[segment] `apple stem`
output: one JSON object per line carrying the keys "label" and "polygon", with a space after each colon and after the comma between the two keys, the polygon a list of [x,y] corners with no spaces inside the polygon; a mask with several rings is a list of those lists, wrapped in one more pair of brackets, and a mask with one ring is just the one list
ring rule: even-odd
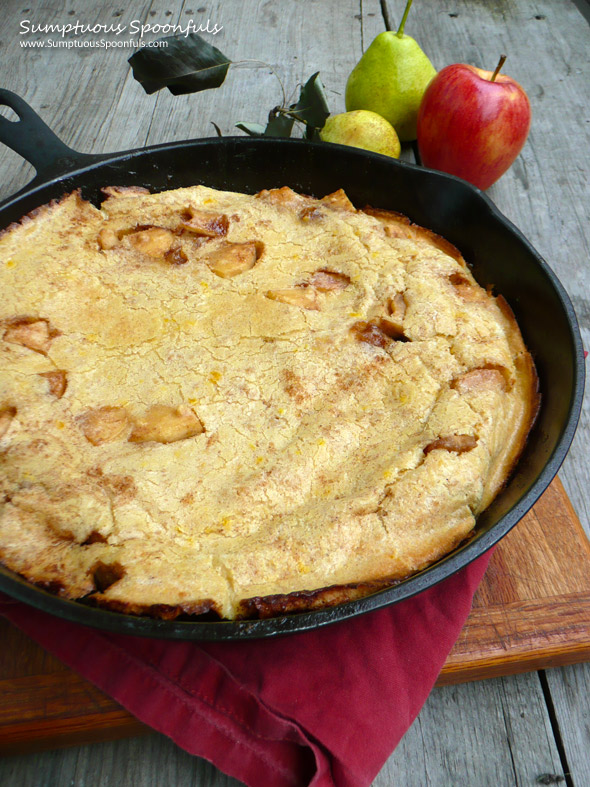
{"label": "apple stem", "polygon": [[413,0],[407,0],[407,1],[403,16],[396,34],[398,37],[402,38],[404,34],[404,28]]}
{"label": "apple stem", "polygon": [[507,58],[508,57],[504,54],[503,53],[500,57],[499,61],[493,74],[490,81],[494,82],[503,65]]}

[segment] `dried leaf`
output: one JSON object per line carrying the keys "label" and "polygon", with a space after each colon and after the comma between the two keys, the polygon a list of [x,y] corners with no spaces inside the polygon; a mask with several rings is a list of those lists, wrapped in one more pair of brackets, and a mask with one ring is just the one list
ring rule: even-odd
{"label": "dried leaf", "polygon": [[290,137],[295,120],[288,115],[284,114],[278,107],[270,113],[270,114],[268,123],[264,132],[265,136],[279,137],[286,138]]}
{"label": "dried leaf", "polygon": [[167,46],[142,48],[129,59],[134,78],[139,81],[146,93],[150,94],[167,87],[173,95],[188,94],[218,87],[224,82],[231,60],[218,49],[210,44],[197,34],[193,33],[185,37],[166,37],[158,40],[167,43]]}
{"label": "dried leaf", "polygon": [[324,125],[327,118],[330,114],[323,86],[319,76],[319,71],[312,75],[301,89],[299,99],[297,103],[290,106],[290,112],[294,115],[296,119],[306,124],[306,135],[309,139],[314,137],[317,129],[321,129]]}

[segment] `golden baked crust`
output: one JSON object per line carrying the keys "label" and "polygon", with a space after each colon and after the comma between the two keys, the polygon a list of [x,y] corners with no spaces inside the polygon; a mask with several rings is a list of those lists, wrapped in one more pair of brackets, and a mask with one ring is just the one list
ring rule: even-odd
{"label": "golden baked crust", "polygon": [[503,485],[521,451],[538,406],[536,373],[508,304],[479,287],[458,251],[450,243],[395,213],[368,208],[358,212],[341,190],[318,201],[282,187],[250,196],[196,186],[152,195],[142,189],[108,188],[100,211],[74,193],[11,226],[0,237],[0,560],[21,575],[68,598],[82,598],[123,611],[167,617],[214,612],[225,618],[263,616],[333,604],[367,593],[412,574],[446,554],[472,531],[476,518]]}

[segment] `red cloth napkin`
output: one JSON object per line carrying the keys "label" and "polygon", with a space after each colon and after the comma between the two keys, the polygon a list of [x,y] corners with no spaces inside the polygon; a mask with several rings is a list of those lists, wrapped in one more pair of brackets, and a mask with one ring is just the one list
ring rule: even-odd
{"label": "red cloth napkin", "polygon": [[0,612],[24,632],[115,699],[143,722],[168,736],[186,751],[208,759],[224,772],[254,787],[368,787],[420,711],[470,611],[472,598],[489,562],[489,553],[445,581],[404,602],[317,630],[272,639],[213,644],[156,640],[107,633],[61,620],[6,597],[0,598]]}

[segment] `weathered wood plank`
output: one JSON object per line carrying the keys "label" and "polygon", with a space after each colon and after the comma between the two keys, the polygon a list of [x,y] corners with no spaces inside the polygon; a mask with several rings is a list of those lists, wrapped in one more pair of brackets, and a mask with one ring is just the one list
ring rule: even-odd
{"label": "weathered wood plank", "polygon": [[[536,674],[507,679],[497,679],[483,683],[435,689],[418,718],[374,782],[374,787],[389,787],[395,783],[407,787],[448,787],[452,784],[489,785],[536,784],[541,776],[549,774],[563,779],[563,772]],[[152,734],[143,738],[89,746],[31,756],[15,756],[0,760],[0,780],[12,785],[77,783],[92,773],[93,784],[109,786],[115,773],[119,785],[154,785],[168,784],[229,787],[240,784],[198,758],[191,757],[162,736]]]}
{"label": "weathered wood plank", "polygon": [[590,785],[590,697],[588,688],[590,684],[590,664],[586,663],[564,669],[560,668],[546,671],[545,676],[550,691],[559,733],[563,746],[568,767],[575,785]]}
{"label": "weathered wood plank", "polygon": [[[20,41],[60,41],[60,34],[43,35],[39,33],[19,36],[20,22],[26,18],[33,24],[68,24],[72,19],[91,25],[115,22],[128,23],[135,18],[149,18],[150,0],[138,0],[132,10],[124,11],[117,0],[81,3],[75,12],[66,0],[50,0],[38,8],[12,0],[3,3],[2,30],[2,62],[10,64],[9,70],[2,69],[1,86],[9,89],[23,97],[67,145],[84,152],[101,152],[128,148],[143,144],[148,133],[154,107],[152,101],[140,107],[134,100],[134,92],[129,91],[126,59],[136,50],[131,49],[77,48],[23,49]],[[22,158],[0,145],[0,200],[27,183],[33,173],[32,168],[21,163]],[[117,123],[112,122],[107,111],[114,105],[120,108]],[[101,40],[98,35],[83,38],[95,41]],[[116,35],[107,35],[104,40],[115,41]],[[174,0],[169,7],[180,6],[180,0]]]}
{"label": "weathered wood plank", "polygon": [[458,784],[482,787],[489,785],[536,785],[540,776],[548,774],[563,778],[563,772],[537,675],[533,673],[512,678],[500,678],[479,683],[435,689],[415,722],[374,783],[374,787],[387,787],[398,784],[407,787],[447,787]]}
{"label": "weathered wood plank", "polygon": [[[299,86],[319,69],[331,110],[334,114],[344,110],[342,75],[361,54],[361,26],[358,17],[360,0],[346,0],[340,3],[332,24],[326,24],[325,7],[320,3],[284,3],[255,0],[245,3],[238,0],[218,0],[208,7],[208,16],[224,27],[212,42],[234,61],[223,86],[217,90],[193,95],[176,97],[163,90],[158,94],[157,105],[147,142],[152,143],[185,138],[190,128],[189,137],[211,136],[215,133],[210,121],[215,121],[225,135],[243,134],[234,128],[237,121],[266,122],[269,110],[283,101],[280,79],[288,102],[296,98]],[[254,59],[259,63],[242,62]]]}
{"label": "weathered wood plank", "polygon": [[[362,53],[362,33],[370,41],[383,27],[380,5],[374,0],[361,6],[359,0],[348,0],[339,7],[338,25],[323,25],[324,9],[320,4],[280,6],[258,0],[246,4],[237,0],[225,0],[212,4],[203,14],[192,13],[186,2],[167,3],[156,0],[131,13],[106,4],[98,15],[83,17],[90,23],[115,20],[126,25],[135,16],[186,24],[187,18],[202,19],[222,28],[221,33],[207,38],[234,60],[224,85],[218,90],[186,96],[173,96],[165,90],[149,97],[133,78],[126,61],[133,49],[51,50],[49,55],[34,50],[27,68],[16,68],[10,88],[26,99],[67,144],[83,152],[105,152],[182,139],[215,135],[212,121],[226,134],[243,134],[234,127],[241,120],[264,122],[271,108],[283,102],[281,81],[288,101],[293,100],[301,83],[319,69],[333,114],[344,110],[344,88],[347,75]],[[17,155],[3,148],[0,152],[0,170],[10,173],[0,186],[0,197],[7,196],[25,184],[33,172]],[[75,71],[78,75],[76,91],[67,93],[68,114],[61,111],[67,97],[52,88],[62,71]],[[23,59],[15,20],[6,32],[7,52],[12,62],[20,64]],[[59,19],[64,16],[65,4],[60,0],[54,0],[49,13]],[[50,73],[51,79],[31,78],[31,68]],[[413,161],[413,151],[406,145],[401,157]],[[314,30],[314,46],[309,48],[304,40]],[[92,68],[86,56],[92,52]],[[16,20],[16,0],[9,0],[14,6]],[[62,82],[62,92],[69,89]]]}
{"label": "weathered wood plank", "polygon": [[79,786],[91,784],[95,787],[169,787],[239,787],[243,783],[224,774],[203,759],[191,756],[177,747],[165,737],[157,734],[152,734],[143,738],[123,740],[110,743],[99,743],[56,752],[48,752],[34,756],[21,755],[0,760],[0,783],[12,787],[61,787],[66,784]]}
{"label": "weathered wood plank", "polygon": [[[27,721],[12,726],[10,740],[0,742],[0,757],[23,754],[32,755],[31,742],[35,742],[34,752],[53,750],[82,745],[137,737],[151,734],[153,730],[132,718],[122,708],[94,714],[88,713],[81,725],[79,719],[69,717],[53,719],[50,715],[45,719],[31,722]],[[89,734],[89,724],[93,733]],[[0,764],[0,776],[3,769]]]}

